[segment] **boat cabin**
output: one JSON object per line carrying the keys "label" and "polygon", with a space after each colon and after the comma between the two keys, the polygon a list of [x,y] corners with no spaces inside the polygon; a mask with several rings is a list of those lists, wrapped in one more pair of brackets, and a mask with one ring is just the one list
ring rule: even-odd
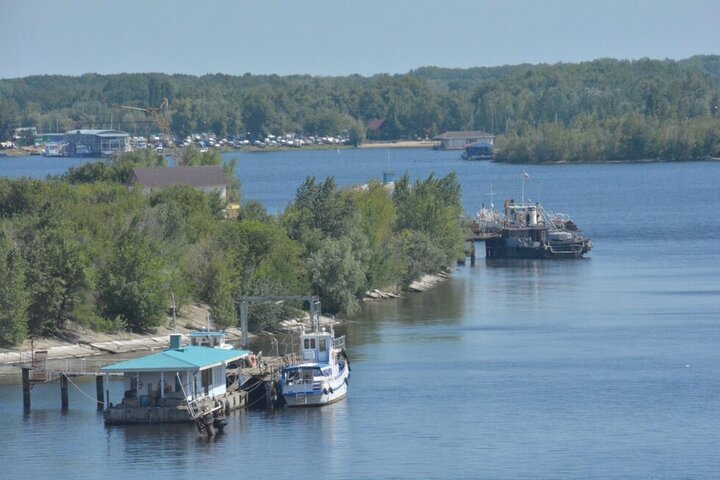
{"label": "boat cabin", "polygon": [[191,346],[196,346],[225,349],[233,349],[232,345],[226,343],[226,335],[224,331],[214,331],[203,328],[202,330],[194,331],[189,334],[190,341]]}
{"label": "boat cabin", "polygon": [[532,226],[530,227],[542,226],[546,224],[544,212],[541,207],[537,204],[522,203],[516,204],[511,200],[505,202],[504,208],[505,218],[507,222],[514,226]]}
{"label": "boat cabin", "polygon": [[337,344],[341,339],[344,343],[344,337],[337,339],[334,338],[334,332],[328,332],[324,330],[305,333],[301,336],[300,353],[302,362],[307,363],[322,363],[327,364],[331,363],[332,354],[331,350],[345,347]]}

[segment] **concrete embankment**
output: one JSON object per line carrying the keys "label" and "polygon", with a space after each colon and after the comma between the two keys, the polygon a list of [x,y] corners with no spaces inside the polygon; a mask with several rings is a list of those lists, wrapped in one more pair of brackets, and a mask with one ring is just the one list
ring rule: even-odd
{"label": "concrete embankment", "polygon": [[[112,333],[98,333],[78,326],[72,328],[71,339],[43,338],[35,338],[27,341],[13,349],[0,349],[0,365],[15,365],[30,362],[32,358],[32,352],[42,351],[47,353],[47,360],[61,360],[88,357],[111,354],[127,354],[137,352],[143,352],[167,348],[169,344],[169,335],[173,332],[172,319],[168,318],[165,326],[159,327],[151,333],[145,334],[136,334],[124,332]],[[182,315],[176,320],[175,332],[182,334],[187,334],[194,330],[198,330],[207,326],[207,308],[200,305],[191,305],[183,308]],[[226,339],[227,343],[238,344],[241,340],[241,331],[237,328],[226,329]]]}
{"label": "concrete embankment", "polygon": [[[425,275],[410,284],[408,288],[408,292],[423,292],[431,289],[448,279],[449,273],[441,272],[434,275]],[[366,292],[364,300],[367,301],[391,299],[401,298],[402,294],[392,290],[385,290],[375,289]]]}

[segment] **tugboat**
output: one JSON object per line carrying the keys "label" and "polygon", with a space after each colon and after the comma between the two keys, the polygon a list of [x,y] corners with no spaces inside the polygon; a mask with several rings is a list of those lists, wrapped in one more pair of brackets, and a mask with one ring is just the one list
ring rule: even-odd
{"label": "tugboat", "polygon": [[501,229],[494,235],[485,241],[486,253],[486,258],[579,258],[592,249],[592,242],[588,239],[584,238],[577,226],[567,215],[561,214],[548,215],[542,206],[538,203],[516,203],[512,200],[507,200],[504,205],[504,218]]}
{"label": "tugboat", "polygon": [[279,383],[279,389],[283,399],[288,407],[323,406],[340,400],[347,396],[350,367],[349,361],[345,351],[345,336],[336,338],[332,326],[327,330],[319,327],[319,315],[316,310],[311,312],[312,331],[307,333],[303,331],[300,337],[300,352],[301,364],[284,368]]}

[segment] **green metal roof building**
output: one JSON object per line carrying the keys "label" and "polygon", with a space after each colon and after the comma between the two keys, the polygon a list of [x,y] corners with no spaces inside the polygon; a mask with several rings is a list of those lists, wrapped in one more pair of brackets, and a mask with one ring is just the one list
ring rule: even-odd
{"label": "green metal roof building", "polygon": [[[195,346],[180,346],[180,335],[172,335],[170,348],[164,351],[102,367],[101,371],[106,374],[124,374],[125,392],[123,399],[136,399],[140,405],[153,399],[161,400],[169,396],[192,400],[206,396],[219,396],[226,393],[226,368],[229,363],[240,360],[251,353],[247,350],[233,350]],[[106,385],[105,405],[109,404],[109,393]]]}
{"label": "green metal roof building", "polygon": [[227,350],[193,346],[185,346],[175,349],[170,349],[147,356],[129,360],[104,367],[100,370],[106,373],[123,373],[172,371],[171,372],[202,370],[223,365],[247,356],[250,352],[246,350]]}

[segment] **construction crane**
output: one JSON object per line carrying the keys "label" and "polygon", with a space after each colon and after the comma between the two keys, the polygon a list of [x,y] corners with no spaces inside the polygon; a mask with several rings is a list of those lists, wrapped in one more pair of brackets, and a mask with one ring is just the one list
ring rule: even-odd
{"label": "construction crane", "polygon": [[164,97],[163,101],[159,107],[150,107],[146,108],[124,105],[116,105],[117,107],[132,110],[139,111],[145,113],[147,116],[159,130],[170,156],[176,165],[178,165],[179,157],[177,150],[172,140],[172,136],[168,117],[169,105],[168,99]]}

